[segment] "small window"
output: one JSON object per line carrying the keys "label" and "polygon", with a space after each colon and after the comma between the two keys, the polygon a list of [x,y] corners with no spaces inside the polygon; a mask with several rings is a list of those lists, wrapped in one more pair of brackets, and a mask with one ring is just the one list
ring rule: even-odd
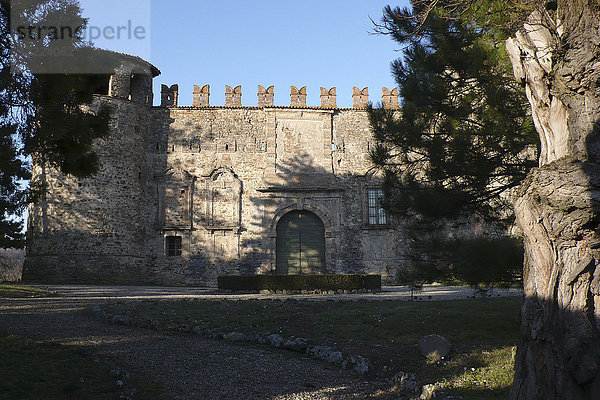
{"label": "small window", "polygon": [[175,256],[181,256],[182,252],[182,237],[180,236],[167,236],[166,239],[166,255],[170,257]]}
{"label": "small window", "polygon": [[387,225],[387,216],[385,211],[382,206],[382,202],[384,198],[384,194],[382,189],[368,189],[368,215],[369,225]]}

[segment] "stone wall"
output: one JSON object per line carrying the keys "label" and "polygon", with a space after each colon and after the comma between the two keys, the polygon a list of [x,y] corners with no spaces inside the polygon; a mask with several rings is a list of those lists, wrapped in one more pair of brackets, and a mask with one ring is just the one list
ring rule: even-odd
{"label": "stone wall", "polygon": [[[147,256],[153,261],[154,271],[170,283],[213,285],[218,274],[240,274],[273,273],[275,269],[276,226],[280,217],[293,210],[310,210],[320,217],[325,226],[327,271],[333,273],[381,272],[387,282],[392,282],[403,255],[396,248],[402,236],[396,225],[370,227],[367,219],[366,194],[367,189],[379,186],[379,181],[368,174],[371,166],[368,155],[371,138],[366,110],[274,107],[172,107],[153,108],[148,139],[148,164],[149,176],[146,201],[148,220]],[[172,235],[182,236],[182,257],[169,257],[165,250],[166,237]],[[192,209],[190,219],[180,224],[170,224],[168,215]]]}
{"label": "stone wall", "polygon": [[53,282],[69,281],[131,283],[147,280],[147,267],[144,256],[145,240],[145,192],[147,176],[146,161],[146,139],[148,127],[148,107],[135,102],[103,96],[97,98],[96,104],[105,103],[112,107],[111,133],[108,137],[97,142],[95,148],[101,160],[100,170],[94,177],[82,179],[64,175],[50,166],[36,165],[33,170],[32,184],[42,183],[47,189],[47,194],[29,209],[27,256],[23,275],[26,280]]}
{"label": "stone wall", "polygon": [[[326,273],[380,273],[386,283],[393,282],[403,259],[403,232],[394,220],[382,225],[369,225],[367,191],[380,187],[380,181],[370,173],[371,166],[368,154],[372,141],[365,104],[369,89],[355,90],[353,109],[336,108],[336,90],[322,88],[322,107],[305,106],[306,87],[291,90],[291,106],[272,106],[273,87],[258,87],[259,107],[241,106],[241,87],[228,87],[229,101],[227,106],[209,106],[209,86],[195,88],[195,107],[178,106],[178,85],[162,86],[162,107],[150,107],[152,78],[158,71],[136,61],[136,69],[126,62],[112,75],[109,96],[97,96],[96,105],[109,104],[113,109],[110,137],[95,144],[102,165],[98,175],[87,179],[75,179],[36,162],[33,181],[47,185],[46,196],[30,207],[28,235],[29,242],[23,279],[30,281],[184,285],[215,285],[218,275],[276,273],[277,224],[283,216],[294,210],[309,210],[324,224],[324,259]],[[387,107],[397,107],[392,98],[387,98]],[[382,94],[389,97],[393,91],[385,89]]]}

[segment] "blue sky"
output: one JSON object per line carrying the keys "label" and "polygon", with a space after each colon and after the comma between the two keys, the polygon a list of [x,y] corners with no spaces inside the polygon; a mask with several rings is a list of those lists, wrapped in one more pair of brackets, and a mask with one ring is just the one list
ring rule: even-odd
{"label": "blue sky", "polygon": [[257,85],[275,85],[275,105],[289,105],[289,86],[307,86],[309,105],[319,105],[319,87],[337,87],[337,104],[342,107],[351,106],[352,86],[369,87],[370,101],[380,101],[382,86],[395,87],[389,65],[398,55],[399,46],[388,37],[370,34],[373,27],[369,17],[378,21],[385,5],[408,5],[407,1],[391,3],[378,0],[320,1],[313,0],[293,1],[257,0],[253,1],[231,0],[213,1],[187,0],[156,1],[152,0],[80,0],[85,16],[90,18],[89,25],[98,27],[126,25],[130,20],[133,27],[142,26],[148,35],[142,40],[124,38],[108,40],[99,39],[94,42],[99,47],[138,55],[150,61],[163,72],[155,81],[155,104],[160,101],[160,84],[179,84],[180,92],[179,105],[191,105],[193,85],[211,84],[211,105],[223,105],[225,85],[235,86],[242,85],[242,104],[256,105]]}

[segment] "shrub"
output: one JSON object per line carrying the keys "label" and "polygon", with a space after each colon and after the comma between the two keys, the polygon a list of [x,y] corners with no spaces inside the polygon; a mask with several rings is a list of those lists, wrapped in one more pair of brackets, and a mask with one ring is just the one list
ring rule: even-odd
{"label": "shrub", "polygon": [[345,290],[366,289],[377,290],[381,289],[381,275],[353,274],[329,274],[325,275],[258,275],[236,276],[218,276],[218,288],[236,291],[253,290],[313,290],[317,289],[324,290]]}
{"label": "shrub", "polygon": [[0,249],[0,282],[13,282],[20,281],[21,279],[25,253],[23,249],[18,249],[10,248],[8,249]]}
{"label": "shrub", "polygon": [[490,287],[496,285],[511,284],[522,280],[523,258],[524,251],[522,241],[513,237],[490,238],[484,237],[479,237],[468,239],[458,239],[448,242],[452,259],[451,271],[453,276],[471,286],[479,286]]}
{"label": "shrub", "polygon": [[413,257],[411,266],[402,270],[398,274],[398,282],[409,286],[414,290],[418,290],[424,283],[456,281],[480,289],[496,286],[505,286],[522,281],[523,256],[524,252],[522,241],[518,238],[506,236],[498,237],[481,236],[468,238],[452,239],[443,239],[433,236],[420,241],[418,249],[420,253]]}

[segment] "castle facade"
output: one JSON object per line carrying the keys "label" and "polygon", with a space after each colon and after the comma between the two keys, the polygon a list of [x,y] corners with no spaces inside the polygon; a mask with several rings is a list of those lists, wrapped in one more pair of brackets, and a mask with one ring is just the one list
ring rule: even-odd
{"label": "castle facade", "polygon": [[[402,230],[380,207],[381,183],[373,173],[368,151],[373,144],[367,112],[368,89],[354,88],[352,108],[337,108],[335,88],[321,90],[321,106],[306,106],[306,88],[291,88],[289,106],[274,106],[274,87],[258,87],[258,106],[242,106],[241,87],[226,87],[226,105],[210,106],[210,86],[194,87],[193,106],[178,106],[178,86],[162,86],[161,106],[153,106],[152,79],[161,73],[154,66],[136,57],[122,55],[122,63],[107,80],[106,92],[97,96],[94,107],[105,104],[112,107],[111,134],[94,145],[102,163],[99,173],[85,180],[63,175],[47,165],[34,165],[32,181],[46,184],[47,194],[29,208],[27,259],[23,274],[25,280],[43,282],[186,285],[214,286],[218,275],[237,274],[379,273],[385,282],[392,282],[403,259]],[[384,107],[398,109],[398,91],[384,89],[381,101]]]}

